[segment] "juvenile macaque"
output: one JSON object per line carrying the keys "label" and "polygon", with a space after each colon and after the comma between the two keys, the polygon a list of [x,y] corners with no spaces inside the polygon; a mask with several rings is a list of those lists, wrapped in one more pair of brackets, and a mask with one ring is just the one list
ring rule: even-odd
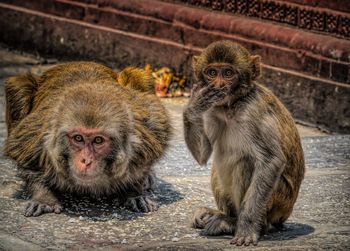
{"label": "juvenile macaque", "polygon": [[55,66],[39,77],[29,74],[8,79],[5,86],[7,105],[7,118],[8,136],[5,147],[5,153],[17,162],[20,175],[25,181],[32,198],[25,211],[25,216],[36,216],[46,213],[60,213],[63,208],[55,195],[56,191],[60,193],[74,193],[79,195],[110,196],[121,200],[125,206],[134,211],[149,212],[157,209],[157,204],[152,197],[153,176],[152,165],[164,154],[171,132],[171,128],[166,110],[150,88],[152,81],[145,71],[133,68],[128,68],[118,74],[105,66],[90,62],[75,62]]}
{"label": "juvenile macaque", "polygon": [[255,82],[260,73],[260,57],[250,55],[246,49],[235,43],[228,41],[220,41],[209,45],[199,57],[195,57],[193,62],[195,85],[190,101],[184,112],[184,118],[185,138],[187,145],[195,159],[202,165],[206,164],[213,151],[213,164],[211,178],[212,190],[219,210],[207,208],[199,208],[194,214],[192,226],[196,228],[204,228],[204,232],[209,235],[234,234],[231,244],[240,245],[256,244],[261,233],[270,225],[279,227],[290,215],[298,195],[299,188],[304,176],[305,167],[303,153],[299,135],[291,115],[275,95],[265,87]]}

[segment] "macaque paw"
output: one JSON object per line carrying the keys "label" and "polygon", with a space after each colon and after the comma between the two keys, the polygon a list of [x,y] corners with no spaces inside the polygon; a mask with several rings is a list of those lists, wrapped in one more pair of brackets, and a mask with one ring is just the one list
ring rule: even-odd
{"label": "macaque paw", "polygon": [[215,215],[211,217],[210,217],[203,231],[203,234],[206,235],[211,236],[215,236],[225,234],[233,234],[235,227],[235,220],[234,218],[230,218],[222,215]]}
{"label": "macaque paw", "polygon": [[210,208],[201,207],[201,208],[196,209],[193,216],[191,225],[194,228],[202,229],[205,228],[213,214],[212,210],[208,209]]}
{"label": "macaque paw", "polygon": [[124,206],[132,211],[137,212],[141,212],[146,213],[156,211],[158,208],[157,202],[154,201],[150,196],[140,195],[140,196],[128,198],[124,204]]}
{"label": "macaque paw", "polygon": [[34,201],[33,200],[29,202],[28,203],[26,207],[24,215],[27,217],[33,216],[34,217],[42,215],[40,214],[49,213],[54,213],[58,214],[62,212],[63,208],[59,203],[56,203],[51,205]]}
{"label": "macaque paw", "polygon": [[253,233],[254,234],[236,234],[232,240],[231,240],[230,244],[238,246],[243,246],[241,245],[247,246],[251,245],[249,244],[257,245],[258,241],[258,235]]}

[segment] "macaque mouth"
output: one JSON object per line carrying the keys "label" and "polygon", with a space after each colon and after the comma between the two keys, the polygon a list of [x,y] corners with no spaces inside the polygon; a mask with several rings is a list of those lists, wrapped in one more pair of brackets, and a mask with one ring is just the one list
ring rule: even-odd
{"label": "macaque mouth", "polygon": [[94,174],[88,174],[83,172],[79,172],[73,171],[72,173],[72,177],[73,177],[75,181],[81,184],[88,184],[97,182],[101,177],[101,175],[96,173]]}

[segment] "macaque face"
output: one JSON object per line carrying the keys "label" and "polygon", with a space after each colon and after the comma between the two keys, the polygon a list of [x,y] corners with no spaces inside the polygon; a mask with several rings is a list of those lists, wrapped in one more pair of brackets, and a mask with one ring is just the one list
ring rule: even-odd
{"label": "macaque face", "polygon": [[238,73],[231,64],[225,63],[212,63],[205,67],[202,73],[207,84],[213,85],[213,86],[217,87],[221,87],[227,85],[231,85],[236,83],[238,79]]}
{"label": "macaque face", "polygon": [[106,161],[107,157],[111,154],[112,150],[111,151],[112,140],[108,135],[98,129],[80,128],[73,128],[67,135],[69,144],[69,148],[71,153],[71,162],[70,167],[72,175],[77,182],[82,183],[87,183],[92,182],[101,178],[101,176],[105,175]]}

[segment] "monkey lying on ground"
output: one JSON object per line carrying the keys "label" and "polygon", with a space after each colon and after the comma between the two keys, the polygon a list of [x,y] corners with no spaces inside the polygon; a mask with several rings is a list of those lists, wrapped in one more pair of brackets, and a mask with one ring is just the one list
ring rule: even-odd
{"label": "monkey lying on ground", "polygon": [[32,198],[25,211],[25,216],[36,216],[46,213],[60,213],[63,209],[55,195],[55,191],[62,193],[71,193],[82,195],[119,197],[127,207],[134,211],[149,212],[157,209],[157,205],[151,196],[154,176],[151,166],[164,154],[171,132],[168,115],[161,103],[154,94],[152,79],[144,70],[128,68],[118,74],[105,66],[90,62],[74,62],[58,65],[47,71],[40,78],[30,74],[9,78],[5,85],[7,108],[7,119],[8,136],[5,146],[5,153],[17,162],[20,175],[25,181]]}
{"label": "monkey lying on ground", "polygon": [[228,233],[235,235],[230,244],[244,245],[256,244],[262,230],[266,230],[269,225],[280,226],[291,214],[305,170],[303,153],[299,135],[294,122],[289,112],[272,92],[254,81],[260,75],[260,56],[250,56],[246,49],[235,43],[228,41],[220,41],[209,45],[199,57],[195,57],[193,62],[194,76],[196,81],[192,96],[184,113],[185,138],[187,145],[195,159],[202,165],[206,164],[213,151],[213,164],[211,178],[212,190],[219,210],[207,208],[201,208],[196,211],[193,218],[192,226],[196,228],[204,228],[204,233],[211,235],[216,235]]}

